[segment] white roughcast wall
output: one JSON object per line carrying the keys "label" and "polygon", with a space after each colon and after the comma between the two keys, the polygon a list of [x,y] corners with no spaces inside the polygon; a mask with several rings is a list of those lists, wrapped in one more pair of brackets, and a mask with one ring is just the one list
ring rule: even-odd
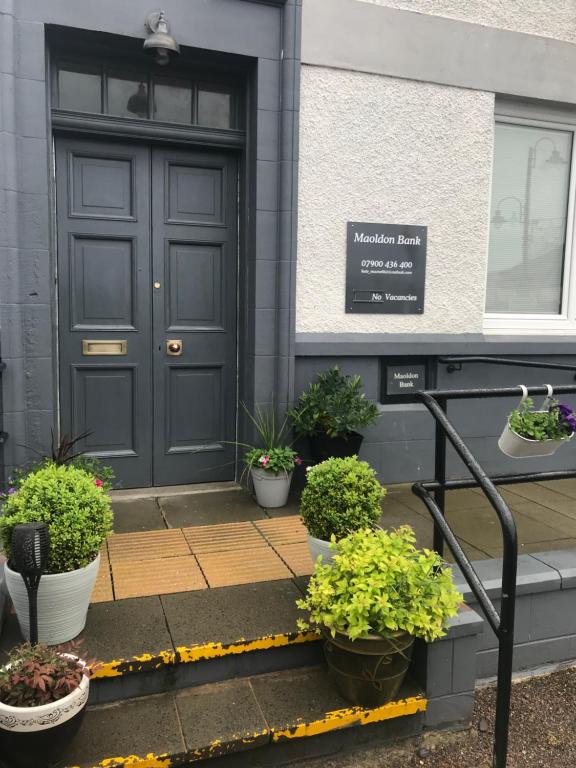
{"label": "white roughcast wall", "polygon": [[437,15],[487,26],[574,42],[576,41],[576,0],[358,0],[397,9],[407,10],[432,15]]}
{"label": "white roughcast wall", "polygon": [[[303,65],[301,90],[297,306],[296,331],[306,332],[480,333],[483,321],[494,125],[494,94],[381,76]],[[346,225],[348,221],[424,225],[429,227],[424,314],[420,315],[345,314]]]}

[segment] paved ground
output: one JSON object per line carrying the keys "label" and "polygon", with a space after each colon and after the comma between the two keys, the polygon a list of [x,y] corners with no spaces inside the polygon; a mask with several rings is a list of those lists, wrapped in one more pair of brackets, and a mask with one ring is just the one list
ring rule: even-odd
{"label": "paved ground", "polygon": [[[574,737],[574,710],[576,706],[576,669],[570,669],[516,683],[513,688],[508,768],[572,768],[576,763],[576,741]],[[423,740],[409,742],[392,749],[388,747],[375,747],[326,759],[300,762],[298,768],[408,768],[414,766],[425,768],[492,768],[494,708],[494,688],[477,690],[475,711],[470,729],[459,733],[431,734]]]}

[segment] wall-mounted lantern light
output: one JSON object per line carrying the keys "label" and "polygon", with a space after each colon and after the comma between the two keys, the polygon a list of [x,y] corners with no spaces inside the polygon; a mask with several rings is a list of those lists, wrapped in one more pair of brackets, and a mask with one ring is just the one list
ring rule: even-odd
{"label": "wall-mounted lantern light", "polygon": [[145,22],[145,28],[148,35],[143,45],[145,52],[154,56],[157,63],[164,66],[169,63],[171,54],[175,55],[179,55],[179,46],[175,39],[170,35],[170,29],[165,17],[165,12],[163,10],[153,12],[149,14]]}

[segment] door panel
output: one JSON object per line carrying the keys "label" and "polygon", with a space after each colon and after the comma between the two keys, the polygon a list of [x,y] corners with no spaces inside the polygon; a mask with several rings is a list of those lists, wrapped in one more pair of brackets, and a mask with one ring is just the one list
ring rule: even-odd
{"label": "door panel", "polygon": [[[56,140],[61,431],[74,436],[90,432],[80,447],[112,466],[123,487],[190,483],[233,479],[235,474],[237,258],[237,168],[235,159],[224,154],[153,149],[147,146],[71,139]],[[178,340],[183,353],[169,356],[167,341]]]}
{"label": "door panel", "polygon": [[[74,437],[86,431],[90,433],[79,447],[95,455],[114,468],[120,482],[126,487],[151,484],[152,467],[152,396],[150,383],[152,377],[150,331],[151,319],[150,279],[150,153],[149,148],[126,144],[59,138],[56,143],[56,182],[58,221],[59,346],[61,431]],[[83,342],[105,340],[113,344],[106,349],[93,344],[89,350]]]}
{"label": "door panel", "polygon": [[[165,287],[153,292],[155,376],[154,398],[155,436],[154,458],[155,482],[177,483],[184,474],[190,483],[233,479],[235,466],[236,372],[237,212],[237,170],[235,160],[227,155],[154,149],[152,162],[153,264],[154,279]],[[177,339],[182,345],[181,356],[168,356],[166,345],[167,339]]]}

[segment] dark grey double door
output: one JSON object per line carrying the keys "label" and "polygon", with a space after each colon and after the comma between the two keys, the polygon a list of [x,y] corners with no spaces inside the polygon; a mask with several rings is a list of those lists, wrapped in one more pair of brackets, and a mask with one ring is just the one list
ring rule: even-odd
{"label": "dark grey double door", "polygon": [[61,431],[74,436],[88,432],[81,447],[112,466],[124,487],[218,481],[234,478],[237,360],[237,165],[234,157],[223,153],[167,149],[142,145],[59,138],[56,143],[56,176],[58,233],[59,354]]}

